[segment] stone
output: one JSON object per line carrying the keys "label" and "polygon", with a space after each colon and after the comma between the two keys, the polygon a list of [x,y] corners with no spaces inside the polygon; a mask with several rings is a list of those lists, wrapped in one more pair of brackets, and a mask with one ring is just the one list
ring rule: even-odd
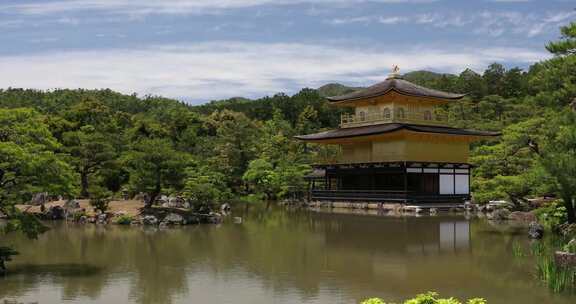
{"label": "stone", "polygon": [[162,223],[166,223],[168,225],[181,225],[185,223],[185,221],[184,217],[176,213],[170,213],[163,219]]}
{"label": "stone", "polygon": [[108,220],[107,214],[103,213],[97,216],[97,224],[106,224],[107,222],[107,218]]}
{"label": "stone", "polygon": [[153,215],[147,215],[142,218],[142,224],[145,225],[157,225],[159,224],[159,220]]}
{"label": "stone", "polygon": [[535,239],[541,239],[543,236],[544,232],[544,228],[542,225],[535,221],[531,221],[528,228],[528,234],[530,238]]}
{"label": "stone", "polygon": [[233,220],[235,224],[242,224],[243,220],[242,217],[234,217]]}
{"label": "stone", "polygon": [[169,199],[166,195],[162,195],[156,199],[156,203],[162,206],[164,206],[164,205],[169,203]]}
{"label": "stone", "polygon": [[576,253],[572,253],[563,251],[556,251],[554,257],[556,264],[561,267],[576,267]]}
{"label": "stone", "polygon": [[231,211],[231,208],[229,204],[227,203],[225,203],[220,206],[220,209],[222,213],[227,213]]}
{"label": "stone", "polygon": [[65,218],[65,210],[60,206],[53,206],[48,209],[48,210],[45,214],[45,215],[47,219],[56,220],[61,220]]}
{"label": "stone", "polygon": [[179,197],[169,197],[167,201],[167,207],[172,208],[184,208],[184,205],[186,202],[183,198]]}
{"label": "stone", "polygon": [[557,232],[564,237],[568,237],[575,238],[576,236],[576,224],[572,223],[573,224],[568,223],[564,223],[555,228]]}
{"label": "stone", "polygon": [[7,217],[6,213],[5,215],[1,210],[0,213],[0,219],[6,219]]}

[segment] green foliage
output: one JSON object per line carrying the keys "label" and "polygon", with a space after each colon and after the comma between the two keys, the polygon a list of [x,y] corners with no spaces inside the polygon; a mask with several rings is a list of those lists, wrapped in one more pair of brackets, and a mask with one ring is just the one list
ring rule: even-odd
{"label": "green foliage", "polygon": [[[438,298],[438,293],[434,292],[428,292],[423,294],[419,294],[415,297],[407,300],[402,303],[406,304],[461,304],[460,300],[453,298]],[[371,298],[361,302],[361,304],[385,304],[384,300],[377,298]],[[474,298],[469,300],[465,303],[470,304],[485,304],[488,302],[481,298]]]}
{"label": "green foliage", "polygon": [[542,252],[536,256],[536,266],[538,275],[541,280],[546,283],[549,289],[557,293],[565,291],[573,291],[576,287],[576,269],[568,267],[562,267],[557,265],[553,255],[546,252]]}
{"label": "green foliage", "polygon": [[139,140],[135,143],[132,150],[127,152],[124,157],[124,163],[130,174],[129,184],[133,192],[142,192],[148,195],[146,206],[151,206],[163,190],[173,188],[181,188],[185,174],[184,173],[190,158],[187,154],[178,151],[173,147],[173,143],[168,139],[146,139]]}
{"label": "green foliage", "polygon": [[223,202],[231,198],[231,194],[229,189],[226,184],[224,175],[211,169],[211,168],[205,166],[201,166],[197,168],[189,168],[186,175],[184,190],[184,197],[192,203],[192,204],[197,205],[217,203]]}
{"label": "green foliage", "polygon": [[572,55],[576,54],[576,22],[573,22],[568,25],[561,27],[562,40],[558,41],[549,43],[546,47],[548,51],[556,55]]}
{"label": "green foliage", "polygon": [[112,144],[104,134],[97,132],[92,125],[84,125],[77,131],[67,132],[63,134],[63,141],[65,144],[68,152],[71,156],[70,161],[73,164],[81,178],[81,197],[89,197],[89,179],[92,175],[96,174],[107,164],[116,158],[116,153]]}
{"label": "green foliage", "polygon": [[133,218],[132,216],[128,215],[121,215],[115,219],[115,223],[119,225],[130,225],[134,219]]}
{"label": "green foliage", "polygon": [[572,240],[563,246],[563,251],[571,253],[576,254],[576,240],[574,239],[572,239]]}
{"label": "green foliage", "polygon": [[47,231],[49,228],[42,224],[38,218],[32,214],[24,213],[14,208],[10,210],[12,211],[7,213],[9,219],[6,225],[2,229],[1,233],[21,232],[29,238],[31,239],[35,239],[41,234]]}
{"label": "green foliage", "polygon": [[524,251],[522,247],[518,242],[514,242],[512,245],[512,253],[514,257],[519,258],[524,257],[525,255]]}
{"label": "green foliage", "polygon": [[561,200],[555,200],[539,208],[534,211],[537,218],[540,223],[549,228],[553,228],[567,221],[567,213],[566,208]]}
{"label": "green foliage", "polygon": [[382,299],[376,298],[369,298],[371,299],[367,299],[361,302],[361,304],[386,304]]}
{"label": "green foliage", "polygon": [[101,213],[105,213],[107,212],[109,207],[109,203],[111,199],[111,193],[105,189],[101,187],[92,187],[90,193],[91,191],[91,196],[89,202],[92,207],[96,210],[100,211]]}

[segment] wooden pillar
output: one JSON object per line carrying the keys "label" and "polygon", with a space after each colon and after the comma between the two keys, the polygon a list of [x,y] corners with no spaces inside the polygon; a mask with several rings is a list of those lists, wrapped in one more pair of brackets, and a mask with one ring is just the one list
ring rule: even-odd
{"label": "wooden pillar", "polygon": [[408,179],[407,170],[407,166],[406,162],[404,162],[402,167],[403,167],[404,186],[404,192],[405,202],[407,201],[408,193]]}

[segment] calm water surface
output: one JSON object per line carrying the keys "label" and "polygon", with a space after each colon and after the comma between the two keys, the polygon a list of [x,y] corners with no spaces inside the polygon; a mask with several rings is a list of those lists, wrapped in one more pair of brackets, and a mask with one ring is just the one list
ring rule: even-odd
{"label": "calm water surface", "polygon": [[435,290],[446,296],[467,297],[483,296],[491,303],[576,303],[576,296],[550,294],[535,278],[530,258],[513,258],[512,247],[520,245],[528,251],[529,244],[524,230],[492,225],[484,220],[468,220],[461,216],[411,217],[401,218],[369,215],[335,214],[311,211],[298,211],[263,207],[235,210],[235,216],[243,216],[243,224],[226,223],[218,226],[208,225],[161,230],[139,227],[97,226],[91,225],[81,226],[62,223],[52,224],[52,229],[34,242],[13,234],[1,242],[12,245],[22,253],[9,266],[11,274],[0,279],[0,299],[13,299],[21,302],[56,303],[232,303],[236,304],[281,303],[357,303],[363,298],[377,296],[396,302],[420,292]]}

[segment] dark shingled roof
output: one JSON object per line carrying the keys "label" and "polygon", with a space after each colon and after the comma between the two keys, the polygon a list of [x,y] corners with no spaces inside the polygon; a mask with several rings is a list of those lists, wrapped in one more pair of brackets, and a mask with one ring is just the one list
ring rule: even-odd
{"label": "dark shingled roof", "polygon": [[306,141],[307,140],[324,140],[346,138],[383,134],[401,130],[406,130],[425,133],[433,133],[453,135],[478,136],[497,136],[501,134],[500,132],[482,131],[436,126],[430,126],[410,124],[392,123],[385,124],[382,124],[358,127],[350,128],[341,128],[333,130],[312,134],[295,136],[295,138]]}
{"label": "dark shingled roof", "polygon": [[448,100],[456,100],[465,96],[467,94],[455,94],[431,89],[420,86],[399,78],[389,78],[384,81],[361,90],[339,96],[331,97],[326,97],[329,101],[334,102],[349,101],[380,96],[385,94],[391,91],[395,91],[401,94],[412,96],[432,98]]}

